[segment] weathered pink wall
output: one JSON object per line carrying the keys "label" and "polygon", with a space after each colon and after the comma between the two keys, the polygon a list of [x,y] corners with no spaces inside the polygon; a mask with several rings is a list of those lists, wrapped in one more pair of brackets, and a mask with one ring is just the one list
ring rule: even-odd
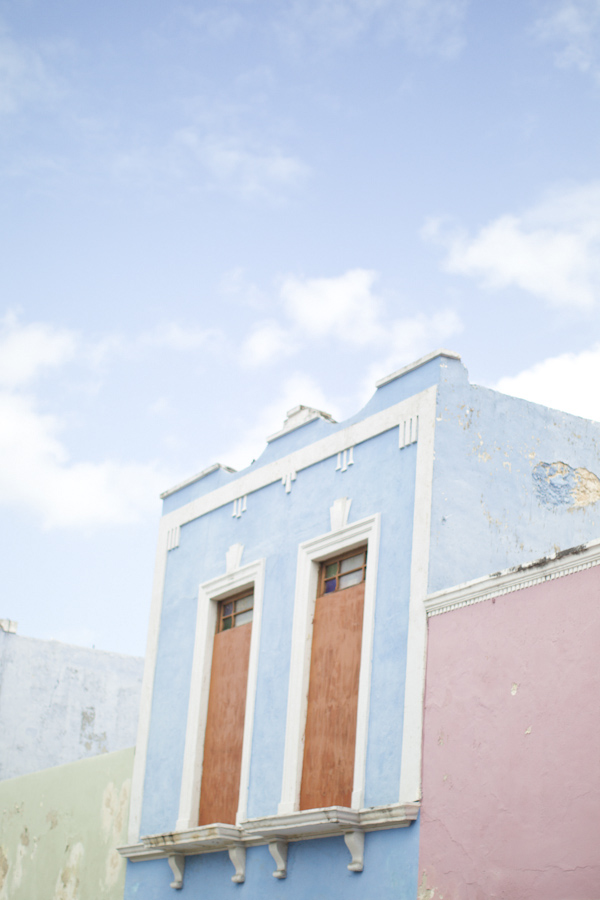
{"label": "weathered pink wall", "polygon": [[600,896],[600,566],[430,618],[424,739],[419,900],[530,900],[598,900]]}

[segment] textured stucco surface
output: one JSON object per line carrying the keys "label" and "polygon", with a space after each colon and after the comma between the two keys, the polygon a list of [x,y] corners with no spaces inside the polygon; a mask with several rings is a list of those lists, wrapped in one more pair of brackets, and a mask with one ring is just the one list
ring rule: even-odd
{"label": "textured stucco surface", "polygon": [[[281,793],[298,544],[330,531],[329,509],[336,498],[351,498],[349,523],[377,513],[382,519],[377,578],[365,791],[366,807],[398,801],[402,751],[417,452],[418,443],[399,448],[398,426],[354,446],[354,464],[340,472],[334,456],[300,469],[287,494],[279,480],[249,493],[243,515],[233,518],[230,502],[182,525],[178,546],[167,553],[141,816],[141,835],[170,832],[177,823],[195,634],[198,584],[224,574],[226,550],[233,544],[243,544],[242,564],[265,558],[265,584],[248,793],[248,817],[276,814]],[[429,559],[417,559],[414,565],[428,567],[430,592],[591,540],[600,534],[600,425],[471,385],[461,362],[441,356],[378,389],[363,410],[345,422],[314,421],[271,442],[252,468],[269,463],[436,384],[437,388]],[[303,842],[290,848],[291,859],[297,859],[296,877],[277,882],[264,848],[249,851],[246,885],[230,885],[231,865],[224,854],[210,854],[187,861],[185,883],[213,898],[232,892],[249,899],[274,897],[415,897],[417,892],[417,825],[393,834],[367,835],[371,855],[390,853],[385,867],[373,870],[366,862],[362,875],[346,877],[347,851],[335,840]],[[125,897],[170,897],[165,861],[129,865]],[[218,471],[165,499],[165,513],[245,474]]]}
{"label": "textured stucco surface", "polygon": [[128,749],[0,782],[0,900],[122,900],[126,864],[115,848],[126,841],[133,749]]}
{"label": "textured stucco surface", "polygon": [[124,749],[135,744],[144,659],[21,636],[0,631],[0,781],[103,753]]}
{"label": "textured stucco surface", "polygon": [[597,711],[600,692],[600,566],[431,618],[429,622],[420,853],[419,900],[490,900],[495,897],[531,900],[594,900],[600,896],[600,718]]}

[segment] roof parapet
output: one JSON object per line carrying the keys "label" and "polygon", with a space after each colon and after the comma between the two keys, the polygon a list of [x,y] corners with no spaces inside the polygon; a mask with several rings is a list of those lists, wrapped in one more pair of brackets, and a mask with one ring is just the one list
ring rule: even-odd
{"label": "roof parapet", "polygon": [[206,477],[219,469],[221,469],[228,473],[234,474],[237,470],[219,463],[215,463],[204,470],[160,494],[160,499],[163,500],[169,496],[190,485]]}
{"label": "roof parapet", "polygon": [[456,352],[443,349],[438,349],[422,357],[416,361],[378,380],[375,386],[379,388],[387,384],[424,365],[437,357],[444,357],[456,360],[461,361],[461,356]]}
{"label": "roof parapet", "polygon": [[301,405],[299,405],[290,410],[286,413],[286,419],[281,430],[267,437],[267,444],[314,420],[321,418],[331,423],[336,424],[336,420],[328,413],[317,409]]}

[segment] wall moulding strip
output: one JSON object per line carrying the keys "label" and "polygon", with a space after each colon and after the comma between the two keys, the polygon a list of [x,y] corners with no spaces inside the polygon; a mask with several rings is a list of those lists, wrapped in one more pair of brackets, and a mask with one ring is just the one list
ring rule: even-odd
{"label": "wall moulding strip", "polygon": [[537,584],[563,577],[595,566],[600,565],[600,539],[561,552],[552,557],[543,558],[524,565],[506,570],[430,594],[424,601],[428,617],[437,615],[533,586]]}
{"label": "wall moulding strip", "polygon": [[434,397],[437,389],[435,385],[424,391],[331,435],[264,466],[254,469],[238,479],[163,516],[168,528],[185,524],[213,510],[226,505],[243,496],[286,478],[290,472],[298,472],[361,443],[398,426],[407,419],[425,412],[429,406],[427,398]]}
{"label": "wall moulding strip", "polygon": [[291,842],[344,835],[358,830],[365,833],[376,831],[408,827],[418,817],[420,804],[393,804],[387,806],[373,807],[357,810],[341,807],[331,807],[297,812],[287,815],[277,815],[242,821],[237,827],[218,824],[162,834],[145,836],[137,843],[119,847],[118,851],[123,856],[133,861],[167,858],[175,854],[195,855],[221,851],[237,846],[263,846],[278,841]]}

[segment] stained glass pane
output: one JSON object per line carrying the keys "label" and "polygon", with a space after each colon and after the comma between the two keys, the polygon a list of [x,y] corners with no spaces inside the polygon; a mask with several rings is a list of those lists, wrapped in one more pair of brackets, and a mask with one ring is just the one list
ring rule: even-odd
{"label": "stained glass pane", "polygon": [[222,625],[222,631],[227,630],[231,628],[233,623],[233,622],[232,618],[228,618],[223,620]]}
{"label": "stained glass pane", "polygon": [[327,593],[332,592],[336,590],[336,580],[334,577],[333,579],[325,581],[325,593]]}
{"label": "stained glass pane", "polygon": [[251,609],[240,614],[235,616],[235,625],[236,627],[244,624],[248,622],[252,621],[253,615],[253,610]]}
{"label": "stained glass pane", "polygon": [[223,614],[222,612],[223,617],[231,615],[233,612],[233,602],[229,602],[231,603],[224,604],[223,609]]}
{"label": "stained glass pane", "polygon": [[249,609],[253,608],[253,595],[249,595],[236,601],[236,613]]}
{"label": "stained glass pane", "polygon": [[351,586],[362,582],[363,578],[362,568],[361,570],[347,574],[341,576],[339,580],[339,589],[344,589]]}
{"label": "stained glass pane", "polygon": [[364,561],[364,552],[341,561],[341,565],[340,572],[345,573],[358,568],[362,566]]}
{"label": "stained glass pane", "polygon": [[329,578],[337,574],[337,562],[327,565],[325,571],[325,578]]}

